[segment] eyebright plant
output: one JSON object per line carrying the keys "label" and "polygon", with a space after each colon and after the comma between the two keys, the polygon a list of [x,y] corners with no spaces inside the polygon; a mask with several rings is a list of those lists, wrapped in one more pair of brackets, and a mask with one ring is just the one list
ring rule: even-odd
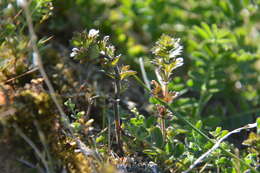
{"label": "eyebright plant", "polygon": [[121,57],[121,54],[116,55],[116,50],[114,46],[109,43],[109,36],[105,36],[101,39],[99,39],[99,30],[92,29],[88,31],[90,32],[85,31],[77,35],[73,38],[72,42],[76,47],[73,48],[70,56],[76,59],[82,60],[81,59],[85,58],[91,47],[95,47],[98,52],[99,62],[102,66],[103,70],[107,75],[113,79],[114,89],[114,98],[113,102],[114,108],[114,121],[115,127],[116,141],[118,145],[119,150],[122,151],[121,130],[120,116],[119,109],[120,98],[121,90],[121,82],[128,77],[132,75],[136,74],[136,72],[130,69],[130,65],[119,65],[119,61]]}
{"label": "eyebright plant", "polygon": [[[158,79],[158,82],[154,80],[151,81],[152,87],[153,85],[152,93],[154,97],[162,100],[169,104],[173,102],[174,99],[178,96],[178,92],[173,91],[169,91],[169,83],[172,79],[172,76],[173,70],[183,65],[183,58],[178,56],[180,56],[182,52],[183,46],[180,45],[180,39],[176,39],[171,37],[168,35],[163,34],[155,44],[155,45],[152,50],[152,54],[153,53],[155,57],[152,62],[155,66],[155,72]],[[161,105],[157,105],[157,111],[159,115],[160,126],[163,133],[164,140],[166,137],[166,130],[165,119],[167,119],[170,114],[167,109],[163,106]]]}

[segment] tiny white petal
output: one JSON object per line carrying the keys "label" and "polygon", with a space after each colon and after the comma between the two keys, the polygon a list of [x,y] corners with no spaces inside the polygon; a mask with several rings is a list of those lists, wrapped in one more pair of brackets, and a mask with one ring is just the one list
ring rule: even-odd
{"label": "tiny white petal", "polygon": [[105,36],[103,40],[106,42],[108,41],[110,37],[109,36]]}
{"label": "tiny white petal", "polygon": [[154,51],[154,53],[158,53],[160,50],[160,48],[156,48]]}
{"label": "tiny white petal", "polygon": [[123,55],[120,54],[115,57],[115,58],[119,58]]}
{"label": "tiny white petal", "polygon": [[75,149],[74,152],[76,153],[80,153],[82,151],[79,149]]}
{"label": "tiny white petal", "polygon": [[185,63],[177,63],[175,67],[173,68],[175,69],[183,65]]}
{"label": "tiny white petal", "polygon": [[179,67],[183,65],[185,63],[177,63],[176,67]]}
{"label": "tiny white petal", "polygon": [[183,58],[181,57],[176,59],[177,63],[179,63],[183,62]]}
{"label": "tiny white petal", "polygon": [[75,52],[79,51],[79,49],[77,48],[73,48],[72,51]]}
{"label": "tiny white petal", "polygon": [[72,57],[76,56],[77,53],[76,52],[72,52],[70,55],[70,57]]}
{"label": "tiny white petal", "polygon": [[170,51],[170,56],[169,54],[170,58],[173,58],[179,55],[181,55],[183,47],[184,46],[178,46],[177,48]]}
{"label": "tiny white petal", "polygon": [[99,30],[93,29],[91,29],[88,34],[89,37],[94,37],[98,36]]}
{"label": "tiny white petal", "polygon": [[106,47],[112,51],[116,50],[114,49],[116,48],[112,45],[108,45],[110,46]]}
{"label": "tiny white petal", "polygon": [[100,51],[100,54],[105,55],[105,52],[104,51]]}

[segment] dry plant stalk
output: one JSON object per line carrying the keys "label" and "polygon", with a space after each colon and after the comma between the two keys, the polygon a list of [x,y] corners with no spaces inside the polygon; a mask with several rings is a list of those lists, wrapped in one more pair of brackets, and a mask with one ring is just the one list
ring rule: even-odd
{"label": "dry plant stalk", "polygon": [[[20,6],[23,8],[26,16],[26,20],[29,28],[29,33],[32,49],[33,47],[33,52],[35,53],[37,64],[38,67],[41,75],[43,77],[46,84],[49,90],[50,95],[61,116],[61,120],[64,126],[69,132],[67,135],[72,137],[76,142],[78,147],[82,153],[86,158],[90,156],[91,152],[85,150],[88,148],[86,146],[80,139],[75,137],[71,128],[69,124],[67,115],[65,113],[62,108],[62,107],[58,101],[58,100],[55,94],[55,91],[51,83],[45,70],[43,65],[41,56],[39,50],[37,46],[37,37],[35,33],[29,8],[29,2],[26,0],[21,1],[23,2]],[[97,158],[95,157],[97,156],[93,155],[94,158]],[[99,154],[95,152],[95,154],[97,154],[98,155]]]}

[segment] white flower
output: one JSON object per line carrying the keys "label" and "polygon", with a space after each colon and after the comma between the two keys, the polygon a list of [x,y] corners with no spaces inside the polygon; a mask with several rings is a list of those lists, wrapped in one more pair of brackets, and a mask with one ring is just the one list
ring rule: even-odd
{"label": "white flower", "polygon": [[102,39],[106,42],[108,41],[110,37],[108,36],[106,36]]}
{"label": "white flower", "polygon": [[77,48],[73,48],[72,51],[75,52],[79,51],[79,49]]}
{"label": "white flower", "polygon": [[169,57],[170,55],[170,58],[173,58],[179,55],[181,55],[183,47],[184,46],[179,45],[178,44],[176,48],[171,50],[170,53]]}
{"label": "white flower", "polygon": [[183,62],[183,58],[181,57],[179,58],[178,59],[177,57],[176,62],[181,63]]}
{"label": "white flower", "polygon": [[74,57],[78,54],[79,50],[78,48],[73,48],[71,54],[70,52],[70,57]]}
{"label": "white flower", "polygon": [[24,7],[22,8],[26,7],[27,3],[26,0],[17,0],[16,3],[17,1],[17,6]]}
{"label": "white flower", "polygon": [[112,52],[116,51],[115,50],[115,47],[112,45],[110,45],[106,48]]}
{"label": "white flower", "polygon": [[175,68],[182,66],[184,63],[183,62],[183,58],[177,58],[176,61],[176,67]]}
{"label": "white flower", "polygon": [[70,55],[70,57],[74,57],[78,54],[76,52],[72,52]]}
{"label": "white flower", "polygon": [[102,55],[103,55],[107,54],[103,51],[100,51],[101,56]]}
{"label": "white flower", "polygon": [[90,29],[92,30],[89,30],[88,37],[93,38],[93,37],[97,37],[99,33],[99,30],[94,29]]}

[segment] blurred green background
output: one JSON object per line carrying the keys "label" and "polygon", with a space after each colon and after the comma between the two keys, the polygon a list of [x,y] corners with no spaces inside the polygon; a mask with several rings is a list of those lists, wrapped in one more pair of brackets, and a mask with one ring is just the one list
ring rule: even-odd
{"label": "blurred green background", "polygon": [[54,34],[56,39],[69,47],[69,41],[75,31],[94,28],[99,29],[103,35],[110,35],[113,43],[117,46],[117,51],[123,54],[123,58],[124,63],[130,64],[135,70],[139,70],[138,59],[143,56],[148,76],[150,80],[155,78],[150,62],[151,53],[150,49],[154,43],[162,33],[170,34],[175,37],[181,38],[184,49],[184,68],[178,69],[172,82],[172,89],[182,91],[182,95],[174,104],[176,110],[182,112],[189,117],[193,117],[194,120],[202,118],[205,124],[212,126],[216,126],[220,125],[226,128],[232,129],[253,121],[257,116],[260,110],[259,107],[260,100],[259,96],[260,88],[259,81],[260,59],[260,33],[260,13],[259,9],[260,1],[255,0],[188,0],[184,1],[172,0],[80,0],[69,0],[65,1],[53,1],[54,10],[52,17],[48,20],[47,29],[50,34]]}

